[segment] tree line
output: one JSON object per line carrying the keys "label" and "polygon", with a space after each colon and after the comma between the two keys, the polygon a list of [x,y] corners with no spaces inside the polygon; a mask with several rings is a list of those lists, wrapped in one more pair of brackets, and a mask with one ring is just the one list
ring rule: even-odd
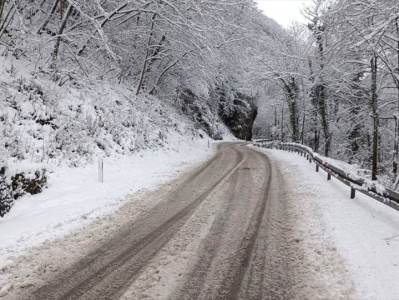
{"label": "tree line", "polygon": [[[276,98],[269,113],[272,129],[269,133],[272,137],[306,144],[322,154],[339,158],[371,170],[371,179],[376,180],[378,175],[385,177],[397,188],[398,181],[399,124],[398,120],[399,104],[399,6],[396,0],[354,0],[314,0],[312,4],[303,11],[308,21],[306,26],[293,25],[289,32],[289,41],[277,49],[272,63],[265,63],[268,80],[274,82],[277,88],[273,91]],[[263,60],[270,60],[270,56],[265,55]]]}

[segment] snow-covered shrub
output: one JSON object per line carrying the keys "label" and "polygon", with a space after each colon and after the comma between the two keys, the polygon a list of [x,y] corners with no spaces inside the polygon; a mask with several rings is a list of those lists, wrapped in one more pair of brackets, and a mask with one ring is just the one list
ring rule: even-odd
{"label": "snow-covered shrub", "polygon": [[0,178],[0,217],[4,217],[10,210],[14,202],[14,200],[10,194],[10,192],[9,188],[3,179],[4,178]]}
{"label": "snow-covered shrub", "polygon": [[47,177],[45,169],[34,171],[30,170],[30,171],[19,172],[11,176],[4,166],[0,170],[0,217],[2,217],[8,213],[13,205],[15,200],[27,194],[35,195],[42,192],[42,190],[46,187],[47,183]]}
{"label": "snow-covered shrub", "polygon": [[10,187],[6,180],[5,173],[5,167],[2,167],[0,171],[0,217],[2,217],[7,213],[9,212],[13,204],[14,200],[12,196],[11,188]]}
{"label": "snow-covered shrub", "polygon": [[26,194],[27,193],[33,195],[43,192],[41,191],[46,187],[47,183],[47,178],[45,169],[44,169],[33,172],[21,172],[16,174],[11,177],[11,192],[14,199],[16,199]]}

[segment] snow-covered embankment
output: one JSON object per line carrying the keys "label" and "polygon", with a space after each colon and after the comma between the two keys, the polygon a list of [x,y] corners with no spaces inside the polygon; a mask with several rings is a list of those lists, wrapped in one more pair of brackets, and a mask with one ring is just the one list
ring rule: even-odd
{"label": "snow-covered embankment", "polygon": [[208,139],[197,139],[184,142],[181,137],[175,141],[167,149],[145,150],[133,155],[108,158],[104,159],[104,182],[100,183],[97,176],[98,168],[96,162],[81,168],[56,168],[49,178],[49,188],[42,193],[34,196],[27,196],[18,200],[10,213],[0,220],[0,267],[12,263],[13,257],[24,252],[28,248],[39,244],[49,239],[59,238],[68,233],[79,228],[97,218],[114,211],[124,203],[127,195],[145,189],[152,189],[176,176],[190,166],[203,161],[210,157],[214,151],[208,145]]}
{"label": "snow-covered embankment", "polygon": [[[306,217],[301,218],[301,222],[305,222],[304,229],[305,239],[317,240],[321,243],[330,244],[329,248],[337,252],[343,259],[343,263],[354,283],[355,293],[359,299],[377,299],[388,300],[399,299],[399,286],[396,281],[399,276],[399,212],[357,192],[356,198],[351,200],[349,196],[350,191],[346,186],[333,178],[329,183],[326,178],[327,174],[323,171],[316,173],[314,169],[314,163],[310,165],[308,161],[294,153],[289,153],[278,150],[261,150],[266,152],[278,165],[286,180],[287,188],[296,200],[301,210],[306,211]],[[321,259],[316,254],[313,259]]]}

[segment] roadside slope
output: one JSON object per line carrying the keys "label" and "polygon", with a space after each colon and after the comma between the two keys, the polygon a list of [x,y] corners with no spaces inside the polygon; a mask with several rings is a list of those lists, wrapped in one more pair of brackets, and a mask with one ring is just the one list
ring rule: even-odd
{"label": "roadside slope", "polygon": [[146,190],[153,190],[175,178],[200,163],[206,160],[212,155],[214,150],[208,147],[208,140],[203,139],[173,145],[168,149],[142,151],[134,155],[105,159],[105,176],[104,183],[99,183],[97,179],[97,164],[90,164],[83,168],[67,168],[59,170],[50,181],[50,187],[40,194],[33,196],[28,196],[17,201],[11,212],[4,218],[0,220],[0,292],[10,288],[9,270],[14,268],[19,255],[23,255],[30,251],[29,249],[42,243],[61,238],[67,234],[80,230],[85,226],[111,217],[111,214],[133,200],[137,196],[129,196],[142,193]]}

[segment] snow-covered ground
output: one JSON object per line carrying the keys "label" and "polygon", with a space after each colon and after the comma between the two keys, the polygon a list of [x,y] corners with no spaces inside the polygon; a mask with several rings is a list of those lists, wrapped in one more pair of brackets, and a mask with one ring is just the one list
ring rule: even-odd
{"label": "snow-covered ground", "polygon": [[98,178],[98,167],[96,163],[82,168],[54,167],[54,173],[50,175],[49,186],[43,193],[33,196],[27,196],[18,200],[10,213],[0,220],[0,267],[10,263],[13,257],[24,252],[28,248],[35,246],[47,240],[61,237],[103,215],[113,212],[125,202],[127,194],[131,194],[143,189],[151,189],[175,177],[187,167],[208,159],[213,153],[212,147],[208,147],[208,139],[200,139],[184,142],[181,136],[172,141],[168,149],[146,150],[133,155],[108,158],[104,159],[104,183],[99,183]]}
{"label": "snow-covered ground", "polygon": [[313,234],[313,239],[326,240],[333,245],[331,249],[336,249],[338,255],[342,257],[344,266],[349,272],[355,287],[355,295],[360,299],[371,299],[392,300],[399,299],[399,286],[397,282],[399,275],[399,212],[357,192],[356,198],[351,200],[349,196],[350,189],[333,178],[329,183],[326,179],[327,175],[321,169],[319,173],[315,173],[315,167],[297,154],[276,150],[261,150],[266,152],[278,165],[288,186],[286,190],[291,190],[299,205],[309,211],[306,218],[302,218],[307,224],[307,228],[313,228],[303,234]]}

